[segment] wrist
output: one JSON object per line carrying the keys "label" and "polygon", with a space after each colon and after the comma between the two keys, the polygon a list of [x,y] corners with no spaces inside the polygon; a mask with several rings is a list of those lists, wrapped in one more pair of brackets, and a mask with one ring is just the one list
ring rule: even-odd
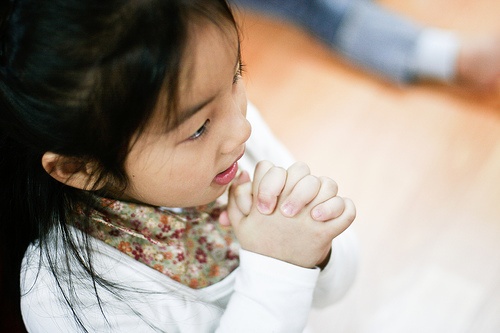
{"label": "wrist", "polygon": [[330,260],[332,251],[332,250],[331,246],[327,254],[323,260],[318,264],[315,266],[321,269],[319,270],[323,270],[326,267]]}

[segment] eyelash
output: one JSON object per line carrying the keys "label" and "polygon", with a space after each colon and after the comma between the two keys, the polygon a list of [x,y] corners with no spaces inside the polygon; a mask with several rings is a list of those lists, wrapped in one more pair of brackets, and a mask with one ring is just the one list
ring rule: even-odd
{"label": "eyelash", "polygon": [[204,135],[206,134],[208,130],[208,126],[210,122],[210,121],[208,118],[204,123],[194,134],[189,137],[189,140],[194,141],[199,139]]}
{"label": "eyelash", "polygon": [[233,78],[233,84],[236,84],[242,76],[245,70],[245,66],[240,60],[238,69],[234,77]]}

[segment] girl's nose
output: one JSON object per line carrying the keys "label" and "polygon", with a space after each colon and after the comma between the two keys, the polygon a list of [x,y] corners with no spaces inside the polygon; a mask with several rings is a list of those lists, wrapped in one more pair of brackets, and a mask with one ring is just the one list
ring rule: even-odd
{"label": "girl's nose", "polygon": [[224,154],[228,154],[240,149],[243,144],[249,139],[251,132],[251,126],[249,122],[246,118],[246,100],[245,104],[239,107],[235,110],[230,112],[231,122],[228,123],[228,127],[225,131],[228,133],[227,138],[223,143],[220,151]]}

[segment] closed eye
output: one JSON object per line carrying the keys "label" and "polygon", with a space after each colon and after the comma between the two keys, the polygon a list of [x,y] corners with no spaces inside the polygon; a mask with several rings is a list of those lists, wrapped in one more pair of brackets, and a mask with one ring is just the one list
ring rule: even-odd
{"label": "closed eye", "polygon": [[192,140],[196,140],[203,136],[207,131],[208,126],[210,122],[210,121],[208,118],[201,127],[187,139]]}

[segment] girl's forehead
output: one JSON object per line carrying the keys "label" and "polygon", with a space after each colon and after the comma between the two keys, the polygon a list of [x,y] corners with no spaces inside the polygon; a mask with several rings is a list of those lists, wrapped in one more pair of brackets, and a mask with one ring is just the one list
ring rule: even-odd
{"label": "girl's forehead", "polygon": [[188,30],[188,35],[186,48],[184,52],[184,59],[189,63],[196,62],[196,57],[199,57],[201,52],[201,56],[212,54],[212,48],[222,46],[226,51],[226,52],[235,56],[239,56],[240,42],[238,31],[235,25],[228,21],[216,23],[205,19],[191,24]]}
{"label": "girl's forehead", "polygon": [[190,33],[182,61],[181,72],[181,92],[189,94],[196,85],[196,81],[206,76],[212,76],[218,72],[225,72],[229,66],[230,71],[234,71],[240,60],[240,43],[238,34],[236,28],[228,23],[221,25],[211,22],[207,22],[201,25],[196,25],[190,29]]}

